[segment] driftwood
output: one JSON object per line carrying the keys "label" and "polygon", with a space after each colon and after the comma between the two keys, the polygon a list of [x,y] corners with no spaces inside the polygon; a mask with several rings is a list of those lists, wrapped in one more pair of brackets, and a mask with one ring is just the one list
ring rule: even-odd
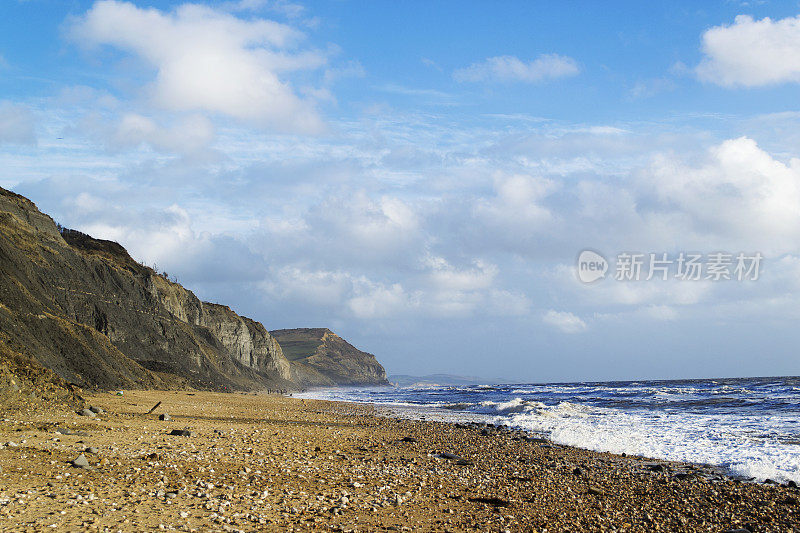
{"label": "driftwood", "polygon": [[150,414],[158,408],[162,403],[160,400],[159,402],[150,409],[147,414]]}

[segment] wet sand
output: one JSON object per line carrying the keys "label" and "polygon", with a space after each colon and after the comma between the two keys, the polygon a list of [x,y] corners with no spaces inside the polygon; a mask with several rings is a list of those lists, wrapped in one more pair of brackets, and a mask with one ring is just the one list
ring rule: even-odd
{"label": "wet sand", "polygon": [[[93,419],[63,408],[38,408],[8,414],[0,423],[0,529],[7,531],[361,531],[724,531],[744,528],[755,531],[800,531],[800,492],[792,487],[736,482],[703,467],[591,452],[524,438],[523,434],[483,427],[379,417],[371,406],[287,398],[279,396],[193,392],[125,391],[124,396],[102,393],[87,397],[88,404],[106,410]],[[71,464],[82,452],[90,466],[84,469]],[[190,436],[168,435],[173,430],[189,430]],[[150,415],[146,412],[161,400],[161,406]],[[169,413],[170,421],[157,420],[162,413]]]}

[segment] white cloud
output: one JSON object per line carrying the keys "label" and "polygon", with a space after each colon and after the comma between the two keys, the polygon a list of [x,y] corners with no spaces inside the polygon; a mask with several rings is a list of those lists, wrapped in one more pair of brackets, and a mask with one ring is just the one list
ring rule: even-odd
{"label": "white cloud", "polygon": [[202,116],[196,115],[184,117],[175,124],[168,127],[159,126],[154,120],[135,113],[124,114],[108,142],[117,148],[135,147],[141,144],[147,144],[160,151],[176,152],[186,154],[197,153],[208,148],[215,136],[214,128],[210,120]]}
{"label": "white cloud", "polygon": [[650,305],[643,310],[650,317],[655,320],[662,321],[673,321],[678,319],[679,315],[677,311],[672,307],[664,305]]}
{"label": "white cloud", "polygon": [[629,93],[631,98],[636,99],[649,98],[661,93],[672,91],[676,88],[676,83],[671,79],[662,77],[660,78],[656,78],[637,81],[634,86],[630,89]]}
{"label": "white cloud", "polygon": [[153,9],[142,9],[128,2],[106,0],[98,2],[72,26],[72,35],[78,42],[88,45],[109,45],[135,54],[154,68],[157,73],[149,89],[153,102],[164,109],[185,112],[202,111],[220,114],[284,131],[307,133],[318,133],[324,126],[311,101],[300,98],[282,76],[289,71],[320,68],[328,61],[324,53],[313,51],[291,51],[293,46],[303,38],[303,34],[289,26],[265,19],[242,20],[226,12],[195,4],[185,4],[168,13]]}
{"label": "white cloud", "polygon": [[[307,224],[312,230],[309,235],[310,239],[321,239],[318,248],[327,248],[331,253],[342,254],[351,254],[360,261],[384,261],[390,258],[395,262],[399,253],[406,252],[410,246],[417,242],[420,220],[413,207],[397,197],[386,195],[374,200],[364,190],[345,196],[336,195],[327,198],[319,205],[310,210],[306,217]],[[346,248],[336,243],[347,243]]]}
{"label": "white cloud", "polygon": [[491,316],[523,316],[529,314],[531,307],[531,303],[527,296],[521,293],[504,290],[492,290],[489,294],[487,305],[487,310]]}
{"label": "white cloud", "polygon": [[792,82],[800,82],[800,16],[773,21],[769,18],[754,20],[751,16],[741,15],[736,17],[733,24],[714,27],[704,32],[702,48],[705,57],[695,70],[701,80],[727,87],[743,86],[750,87]]}
{"label": "white cloud", "polygon": [[422,57],[421,62],[426,66],[432,68],[441,72],[443,70],[442,69],[435,61],[431,59],[426,57]]}
{"label": "white cloud", "polygon": [[470,269],[458,269],[454,267],[443,257],[429,257],[425,258],[424,263],[429,271],[428,278],[433,286],[440,291],[471,291],[485,289],[491,287],[498,272],[497,266],[480,261],[475,261]]}
{"label": "white cloud", "polygon": [[542,318],[543,322],[556,328],[567,334],[572,334],[584,331],[587,327],[586,323],[581,318],[570,312],[562,311],[548,310]]}
{"label": "white cloud", "polygon": [[115,97],[106,91],[83,85],[65,86],[60,92],[58,99],[59,104],[75,109],[80,107],[91,109],[95,111],[99,109],[108,110],[118,109],[120,106],[120,101]]}
{"label": "white cloud", "polygon": [[295,18],[301,16],[305,11],[305,7],[301,5],[283,0],[240,0],[236,1],[225,2],[222,7],[231,11],[258,11],[267,9],[281,14],[290,18]]}
{"label": "white cloud", "polygon": [[405,96],[426,97],[430,97],[440,99],[448,99],[453,96],[445,92],[433,89],[418,88],[399,85],[395,83],[388,83],[377,87],[376,89],[389,93],[397,94]]}
{"label": "white cloud", "polygon": [[23,144],[36,144],[35,120],[32,112],[27,106],[13,103],[0,101],[0,144],[4,143]]}
{"label": "white cloud", "polygon": [[[785,163],[777,160],[763,150],[749,137],[728,140],[710,149],[704,164],[689,166],[673,156],[659,156],[650,169],[649,184],[654,187],[664,207],[679,217],[654,213],[654,219],[679,224],[667,229],[674,234],[688,230],[695,235],[694,240],[707,245],[712,241],[708,236],[716,236],[716,246],[738,246],[748,250],[774,254],[797,250],[800,237],[800,159],[792,159]],[[686,234],[684,242],[692,238]]]}
{"label": "white cloud", "polygon": [[453,75],[457,82],[480,82],[484,81],[497,82],[518,82],[535,83],[577,75],[580,70],[576,61],[570,57],[557,54],[542,54],[533,60],[526,62],[514,56],[496,56],[455,71]]}
{"label": "white cloud", "polygon": [[[67,133],[64,142],[47,142],[39,150],[0,151],[0,162],[9,175],[42,182],[18,189],[63,223],[100,236],[118,239],[136,256],[176,274],[201,297],[227,303],[271,327],[349,324],[351,331],[438,330],[464,341],[467,355],[487,351],[487,338],[502,336],[518,351],[540,346],[541,331],[586,333],[609,342],[609,351],[621,348],[607,328],[595,327],[598,314],[618,316],[620,325],[654,337],[701,321],[724,320],[746,313],[751,316],[799,315],[800,222],[795,184],[800,182],[800,166],[789,157],[798,151],[770,122],[754,137],[719,142],[717,133],[666,124],[540,122],[476,118],[481,124],[467,125],[443,116],[403,115],[397,112],[336,125],[336,135],[313,138],[279,136],[228,123],[208,132],[200,121],[196,138],[183,139],[193,128],[180,126],[196,113],[160,113],[110,98],[96,113],[105,121],[106,141],[121,151],[105,153],[93,142],[77,142]],[[755,283],[602,282],[588,287],[577,282],[572,262],[580,248],[594,247],[611,259],[619,251],[668,252],[685,249],[767,252],[765,242],[775,251],[765,259],[764,278]],[[37,109],[40,131],[57,135],[103,95],[79,89],[63,95],[65,119],[53,120]],[[213,133],[213,147],[227,156],[221,162],[196,164],[143,149],[121,150],[139,143],[167,152],[202,148]],[[774,279],[780,252],[793,253],[781,280]],[[564,262],[563,281],[547,274]],[[381,357],[392,350],[381,343]],[[798,128],[787,120],[785,131]]]}
{"label": "white cloud", "polygon": [[346,272],[321,269],[310,269],[295,265],[276,265],[269,278],[262,283],[262,287],[271,297],[297,304],[319,307],[337,308],[343,300],[353,293],[353,277]]}
{"label": "white cloud", "polygon": [[324,80],[325,84],[331,84],[341,79],[348,78],[363,78],[366,74],[364,67],[360,62],[354,60],[350,60],[340,67],[330,68],[325,71]]}
{"label": "white cloud", "polygon": [[399,282],[388,286],[381,284],[369,283],[364,280],[360,285],[365,285],[357,290],[357,295],[349,299],[347,303],[348,307],[357,318],[368,319],[384,318],[406,312],[410,304],[409,299]]}
{"label": "white cloud", "polygon": [[521,174],[508,175],[498,171],[494,173],[494,197],[477,199],[474,209],[475,216],[486,225],[503,230],[535,232],[552,219],[552,214],[545,203],[545,198],[558,187],[552,180],[540,177]]}

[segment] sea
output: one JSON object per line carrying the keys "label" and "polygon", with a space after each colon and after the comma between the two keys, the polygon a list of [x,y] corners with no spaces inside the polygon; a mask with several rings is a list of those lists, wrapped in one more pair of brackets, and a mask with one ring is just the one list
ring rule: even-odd
{"label": "sea", "polygon": [[598,451],[643,456],[651,458],[714,465],[736,478],[755,481],[800,482],[800,377],[749,378],[523,384],[493,384],[458,386],[424,384],[362,388],[317,389],[293,394],[298,397],[374,404],[383,415],[454,422],[478,421],[517,428],[559,444]]}

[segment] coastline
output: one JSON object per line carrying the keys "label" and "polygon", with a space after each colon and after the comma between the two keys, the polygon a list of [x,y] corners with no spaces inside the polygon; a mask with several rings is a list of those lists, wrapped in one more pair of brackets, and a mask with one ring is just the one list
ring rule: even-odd
{"label": "coastline", "polygon": [[455,386],[409,387],[387,391],[377,388],[341,388],[316,390],[296,395],[303,398],[370,403],[394,416],[414,419],[487,423],[521,430],[532,436],[548,439],[555,444],[621,455],[632,455],[679,463],[710,466],[725,475],[743,481],[774,481],[780,484],[800,484],[797,410],[796,377],[734,378],[719,381],[703,379],[635,382],[526,384],[463,387]]}
{"label": "coastline", "polygon": [[[46,408],[8,415],[0,423],[0,525],[4,530],[79,529],[218,531],[396,531],[576,531],[721,531],[749,528],[755,531],[792,531],[800,522],[797,488],[742,482],[710,472],[702,466],[610,454],[557,445],[510,430],[467,424],[387,418],[371,405],[284,397],[275,395],[176,391],[125,391],[124,397],[102,392],[86,399],[106,412],[92,419],[63,408]],[[83,452],[90,469],[70,465]],[[174,429],[191,431],[191,436],[167,435]],[[145,414],[159,400],[163,403],[153,414]],[[166,411],[172,420],[157,420]]]}

